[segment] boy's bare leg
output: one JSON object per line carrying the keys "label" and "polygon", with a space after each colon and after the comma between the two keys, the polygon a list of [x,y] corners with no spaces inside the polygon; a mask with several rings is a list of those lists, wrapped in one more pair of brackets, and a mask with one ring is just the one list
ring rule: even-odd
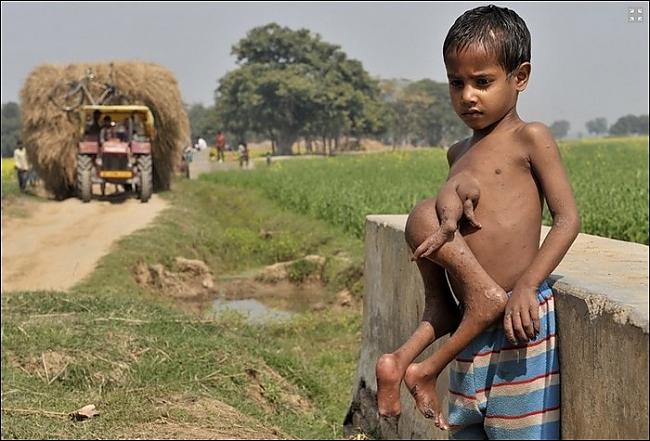
{"label": "boy's bare leg", "polygon": [[[426,418],[434,418],[436,426],[446,428],[447,424],[444,420],[440,403],[435,394],[437,377],[448,363],[477,336],[492,324],[502,315],[507,301],[507,294],[485,271],[478,262],[460,234],[456,232],[453,239],[428,256],[430,260],[447,269],[450,276],[461,285],[456,294],[461,296],[460,300],[464,305],[463,317],[458,327],[449,339],[433,355],[423,362],[410,365],[407,369],[404,377],[406,384],[416,400],[416,405]],[[407,240],[413,250],[439,226],[435,208],[435,199],[427,199],[418,204],[413,210],[407,223]]]}
{"label": "boy's bare leg", "polygon": [[427,347],[436,339],[447,334],[457,327],[461,319],[458,307],[453,300],[445,279],[444,269],[428,259],[419,259],[417,263],[424,283],[425,295],[425,308],[419,326],[409,339],[398,349],[393,353],[381,355],[376,365],[378,411],[381,416],[388,417],[397,417],[400,413],[400,384],[410,363]]}

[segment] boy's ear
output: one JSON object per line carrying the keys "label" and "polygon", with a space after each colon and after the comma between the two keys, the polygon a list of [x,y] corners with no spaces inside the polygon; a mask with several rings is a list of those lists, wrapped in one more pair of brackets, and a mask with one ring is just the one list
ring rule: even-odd
{"label": "boy's ear", "polygon": [[515,72],[514,76],[517,92],[523,92],[526,88],[530,77],[531,69],[531,62],[524,62],[519,66]]}

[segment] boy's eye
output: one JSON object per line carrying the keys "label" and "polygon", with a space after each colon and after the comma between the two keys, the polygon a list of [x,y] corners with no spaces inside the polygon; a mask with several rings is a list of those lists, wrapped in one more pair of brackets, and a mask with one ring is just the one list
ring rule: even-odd
{"label": "boy's eye", "polygon": [[449,83],[451,87],[455,88],[459,88],[462,87],[462,82],[458,80],[451,80]]}
{"label": "boy's eye", "polygon": [[477,85],[480,87],[485,87],[489,85],[489,80],[483,78],[479,78],[477,81]]}

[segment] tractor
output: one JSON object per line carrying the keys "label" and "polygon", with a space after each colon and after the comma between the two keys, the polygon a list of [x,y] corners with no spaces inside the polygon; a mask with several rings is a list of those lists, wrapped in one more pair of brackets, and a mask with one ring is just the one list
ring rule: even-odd
{"label": "tractor", "polygon": [[90,202],[93,192],[93,184],[99,184],[104,196],[106,183],[121,185],[126,190],[135,191],[142,203],[147,202],[151,196],[153,183],[153,167],[151,142],[155,134],[153,114],[147,106],[139,105],[84,105],[79,108],[81,139],[79,143],[77,159],[76,180],[78,195],[83,202]]}

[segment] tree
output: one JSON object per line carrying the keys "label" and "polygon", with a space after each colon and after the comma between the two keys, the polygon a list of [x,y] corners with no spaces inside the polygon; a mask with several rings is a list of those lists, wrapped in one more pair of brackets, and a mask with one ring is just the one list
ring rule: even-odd
{"label": "tree", "polygon": [[563,138],[567,135],[570,128],[570,123],[565,120],[559,120],[561,121],[556,121],[551,124],[550,129],[552,133],[555,138]]}
{"label": "tree", "polygon": [[585,125],[587,130],[590,134],[599,135],[605,134],[608,130],[607,121],[604,117],[600,117],[592,120],[587,121]]}
{"label": "tree", "polygon": [[390,117],[388,125],[388,132],[394,145],[408,142],[433,146],[442,144],[447,145],[469,134],[469,130],[456,115],[451,106],[447,85],[427,79],[414,82],[393,80],[382,81],[382,87],[384,98],[390,110]]}
{"label": "tree", "polygon": [[383,110],[377,82],[370,77],[359,61],[350,59],[337,46],[322,41],[319,35],[304,29],[295,31],[273,23],[253,29],[233,47],[232,54],[236,56],[239,67],[221,78],[215,96],[217,114],[229,131],[242,135],[249,131],[267,136],[280,154],[291,154],[291,146],[300,137],[329,140],[336,146],[341,136],[356,136],[381,132],[383,124]]}
{"label": "tree", "polygon": [[221,128],[221,124],[214,106],[206,107],[202,104],[192,104],[187,110],[188,116],[190,123],[193,141],[196,141],[198,137],[202,137],[209,143],[214,142],[217,131]]}
{"label": "tree", "polygon": [[19,105],[14,102],[8,102],[1,105],[1,136],[0,140],[1,146],[1,153],[2,157],[11,157],[19,139],[21,130],[20,111]]}
{"label": "tree", "polygon": [[629,135],[631,134],[648,135],[648,115],[641,115],[637,116],[630,114],[621,117],[610,127],[609,131],[610,135]]}

